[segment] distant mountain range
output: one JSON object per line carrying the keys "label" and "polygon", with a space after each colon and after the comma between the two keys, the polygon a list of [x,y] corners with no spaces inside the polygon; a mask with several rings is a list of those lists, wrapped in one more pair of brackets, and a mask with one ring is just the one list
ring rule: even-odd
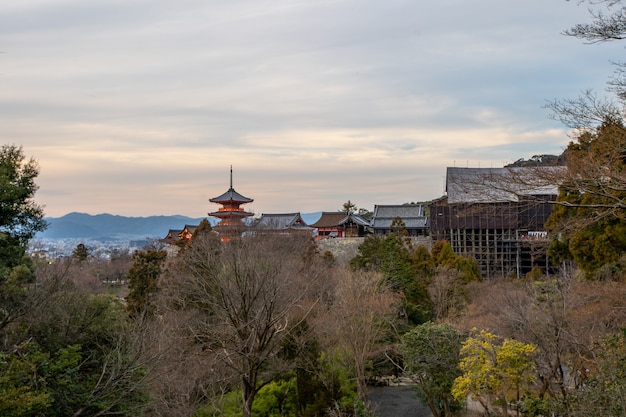
{"label": "distant mountain range", "polygon": [[[181,229],[186,225],[198,225],[203,218],[192,218],[180,215],[166,216],[129,217],[107,214],[92,215],[83,213],[73,212],[58,218],[44,218],[48,223],[48,228],[44,231],[37,234],[36,238],[49,239],[69,239],[74,238],[99,239],[107,237],[112,238],[122,236],[128,236],[156,238],[164,237],[170,229]],[[209,221],[215,220],[209,217]]]}
{"label": "distant mountain range", "polygon": [[[181,229],[186,225],[198,225],[204,218],[193,218],[180,215],[166,216],[130,217],[108,214],[93,215],[82,213],[73,212],[57,218],[47,217],[48,227],[45,231],[38,233],[36,239],[91,239],[114,238],[124,236],[130,236],[138,238],[163,238],[170,229]],[[321,212],[316,213],[302,214],[303,220],[309,224],[313,223],[319,219]],[[217,219],[209,217],[209,222],[213,225],[217,224]]]}

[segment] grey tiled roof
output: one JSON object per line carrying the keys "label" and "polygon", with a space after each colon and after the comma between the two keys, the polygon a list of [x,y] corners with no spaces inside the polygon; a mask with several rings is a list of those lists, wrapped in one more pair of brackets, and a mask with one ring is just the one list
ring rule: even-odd
{"label": "grey tiled roof", "polygon": [[264,213],[260,216],[255,225],[257,227],[261,229],[274,230],[281,230],[293,228],[310,228],[304,221],[299,213],[291,213],[269,214]]}
{"label": "grey tiled roof", "polygon": [[[402,218],[405,225],[406,229],[422,229],[428,227],[428,217],[422,217],[420,218]],[[390,229],[394,219],[392,218],[373,218],[371,225],[374,229]]]}
{"label": "grey tiled roof", "polygon": [[390,229],[393,221],[396,217],[401,218],[407,229],[416,229],[428,227],[428,218],[425,214],[424,207],[422,204],[405,204],[403,205],[376,205],[374,211],[371,222],[371,226],[376,229]]}
{"label": "grey tiled roof", "polygon": [[517,202],[521,196],[544,195],[556,195],[558,191],[557,179],[559,172],[567,168],[560,166],[549,166],[544,167],[520,167],[498,168],[464,168],[448,167],[446,177],[446,189],[449,203],[480,203]]}

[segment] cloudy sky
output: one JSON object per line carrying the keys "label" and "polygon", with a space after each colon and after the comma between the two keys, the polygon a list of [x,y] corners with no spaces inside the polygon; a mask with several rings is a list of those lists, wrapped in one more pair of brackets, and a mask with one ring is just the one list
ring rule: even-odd
{"label": "cloudy sky", "polygon": [[428,200],[442,196],[446,166],[495,167],[537,154],[561,152],[569,140],[567,130],[550,116],[544,105],[555,98],[573,98],[589,87],[602,93],[612,69],[610,61],[622,59],[622,44],[588,45],[560,34],[565,28],[588,20],[587,8],[562,0],[121,0],[24,0],[0,2],[0,128],[2,143],[20,145],[40,163],[38,202],[45,205],[46,215],[57,217],[72,211],[140,216],[178,214],[200,217],[217,208],[207,200],[228,190],[229,166],[233,166],[235,190],[255,200],[248,208],[256,213],[335,211],[348,199],[360,207]]}

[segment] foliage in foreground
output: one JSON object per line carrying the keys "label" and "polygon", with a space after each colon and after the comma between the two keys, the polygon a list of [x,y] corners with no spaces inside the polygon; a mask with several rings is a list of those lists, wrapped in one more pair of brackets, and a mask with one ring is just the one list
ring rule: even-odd
{"label": "foliage in foreground", "polygon": [[534,345],[522,343],[512,339],[503,339],[492,333],[483,330],[474,332],[463,344],[460,352],[461,358],[459,366],[463,374],[455,379],[451,392],[456,401],[464,401],[469,396],[479,401],[483,408],[489,412],[492,404],[499,403],[502,407],[503,416],[508,414],[508,404],[510,400],[520,401],[522,390],[534,377],[534,363],[533,358],[536,349]]}
{"label": "foliage in foreground", "polygon": [[462,408],[463,402],[453,398],[451,392],[454,380],[462,374],[459,366],[461,345],[465,338],[462,333],[448,325],[442,324],[435,324],[430,322],[418,326],[404,335],[403,334],[401,349],[405,366],[405,373],[411,376],[416,384],[417,392],[420,399],[429,406],[433,416],[440,417],[449,416]]}
{"label": "foliage in foreground", "polygon": [[0,376],[0,415],[13,416],[121,415],[138,416],[148,400],[143,382],[147,370],[135,357],[131,340],[131,331],[124,308],[116,299],[103,295],[89,295],[78,292],[68,282],[57,288],[51,283],[44,283],[36,292],[42,291],[46,298],[12,325],[5,328],[4,339],[12,341],[0,351],[0,365],[4,372]]}

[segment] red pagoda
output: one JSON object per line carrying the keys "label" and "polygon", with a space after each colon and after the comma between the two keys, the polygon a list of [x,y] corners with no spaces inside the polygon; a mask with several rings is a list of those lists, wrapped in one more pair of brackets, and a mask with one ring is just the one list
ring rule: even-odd
{"label": "red pagoda", "polygon": [[216,225],[217,231],[226,235],[230,234],[228,229],[240,229],[243,225],[242,220],[247,217],[253,216],[253,213],[245,211],[240,205],[253,202],[253,199],[245,197],[234,190],[232,176],[232,167],[231,165],[230,174],[230,188],[224,193],[217,197],[209,199],[210,202],[222,205],[222,207],[215,212],[208,213],[209,215],[220,219],[220,222]]}

